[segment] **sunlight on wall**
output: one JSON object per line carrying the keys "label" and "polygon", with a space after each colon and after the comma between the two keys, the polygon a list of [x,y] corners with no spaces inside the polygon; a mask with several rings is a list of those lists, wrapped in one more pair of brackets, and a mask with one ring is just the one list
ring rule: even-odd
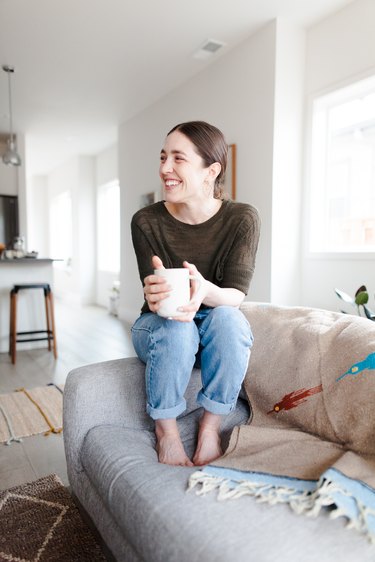
{"label": "sunlight on wall", "polygon": [[120,192],[119,183],[116,181],[99,187],[97,195],[97,262],[99,271],[105,271],[117,273],[120,271]]}
{"label": "sunlight on wall", "polygon": [[70,265],[73,252],[72,227],[72,201],[71,194],[68,190],[57,195],[51,200],[50,211],[51,255],[64,260],[64,263],[56,262],[56,267]]}

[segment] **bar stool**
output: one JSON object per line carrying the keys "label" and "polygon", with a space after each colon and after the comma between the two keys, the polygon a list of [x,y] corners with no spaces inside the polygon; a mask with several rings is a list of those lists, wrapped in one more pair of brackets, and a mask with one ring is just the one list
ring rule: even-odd
{"label": "bar stool", "polygon": [[[33,283],[31,284],[18,284],[13,286],[10,293],[10,324],[9,347],[9,353],[11,356],[12,364],[16,364],[16,343],[48,340],[48,349],[50,352],[52,347],[55,359],[57,359],[57,352],[55,328],[54,315],[53,296],[50,285],[46,283]],[[22,332],[17,332],[17,295],[20,290],[28,290],[31,289],[43,289],[44,293],[47,329]],[[45,334],[41,337],[24,338],[24,336],[34,335]],[[17,336],[21,336],[20,340]]]}

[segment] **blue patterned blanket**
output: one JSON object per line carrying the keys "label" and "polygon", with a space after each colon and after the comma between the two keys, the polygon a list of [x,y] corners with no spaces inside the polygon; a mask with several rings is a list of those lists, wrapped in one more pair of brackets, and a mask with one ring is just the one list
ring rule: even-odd
{"label": "blue patterned blanket", "polygon": [[288,503],[295,512],[317,517],[321,509],[329,508],[331,518],[345,516],[349,527],[353,527],[375,543],[375,323],[363,318],[320,310],[295,307],[254,306],[248,303],[242,308],[250,321],[255,337],[255,343],[244,385],[251,408],[251,415],[247,424],[234,428],[227,451],[221,458],[191,476],[188,486],[203,495],[216,489],[219,500],[233,499],[246,495],[271,504]]}

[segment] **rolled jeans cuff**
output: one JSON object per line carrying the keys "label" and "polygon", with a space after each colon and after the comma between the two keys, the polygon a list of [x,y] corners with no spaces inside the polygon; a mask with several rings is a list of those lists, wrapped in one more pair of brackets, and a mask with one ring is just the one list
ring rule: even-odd
{"label": "rolled jeans cuff", "polygon": [[186,401],[184,398],[179,404],[171,408],[163,409],[154,408],[148,404],[146,409],[148,414],[151,418],[155,420],[160,419],[166,419],[175,418],[183,412],[186,408]]}
{"label": "rolled jeans cuff", "polygon": [[226,415],[233,411],[236,405],[237,399],[234,403],[226,404],[215,401],[208,398],[204,395],[202,389],[198,394],[197,399],[197,403],[210,413],[221,415]]}

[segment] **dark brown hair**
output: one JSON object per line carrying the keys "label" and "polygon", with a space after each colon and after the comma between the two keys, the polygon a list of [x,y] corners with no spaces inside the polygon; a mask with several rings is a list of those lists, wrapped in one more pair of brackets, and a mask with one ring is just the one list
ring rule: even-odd
{"label": "dark brown hair", "polygon": [[192,121],[178,124],[169,131],[167,136],[176,131],[181,132],[195,145],[196,151],[203,160],[205,168],[216,162],[220,163],[221,167],[221,171],[215,180],[214,191],[214,197],[219,199],[223,197],[224,193],[223,187],[227,162],[228,147],[223,134],[218,128],[203,121]]}

